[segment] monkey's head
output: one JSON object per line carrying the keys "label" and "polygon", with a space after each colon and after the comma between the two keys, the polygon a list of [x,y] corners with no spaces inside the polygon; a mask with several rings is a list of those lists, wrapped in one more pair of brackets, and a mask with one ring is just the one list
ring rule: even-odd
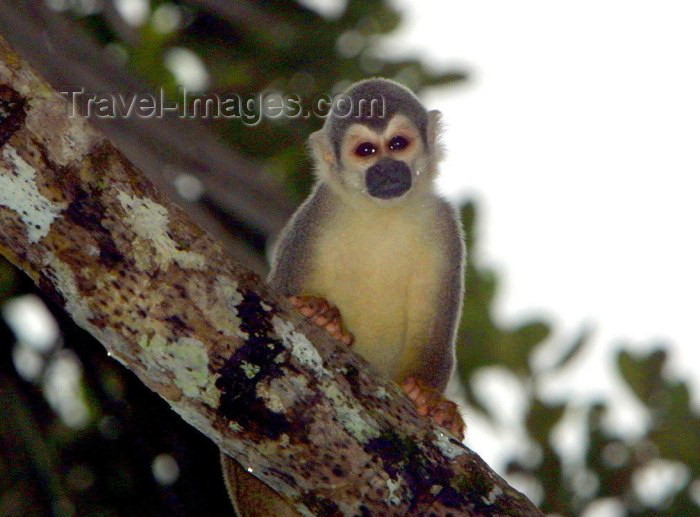
{"label": "monkey's head", "polygon": [[438,142],[440,113],[436,111],[427,111],[412,92],[398,83],[385,79],[376,78],[355,83],[343,94],[335,98],[331,111],[322,129],[311,135],[309,143],[315,159],[319,178],[337,189],[356,194],[379,203],[398,203],[416,193],[432,187],[440,155]]}

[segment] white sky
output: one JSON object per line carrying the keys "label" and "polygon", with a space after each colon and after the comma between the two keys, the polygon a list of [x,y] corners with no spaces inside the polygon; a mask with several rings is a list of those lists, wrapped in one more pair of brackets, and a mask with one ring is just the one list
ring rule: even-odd
{"label": "white sky", "polygon": [[395,1],[406,15],[402,30],[386,46],[397,55],[417,53],[438,69],[466,64],[476,77],[469,87],[435,90],[425,98],[430,108],[442,109],[447,125],[445,140],[449,155],[443,167],[446,191],[479,198],[482,208],[481,241],[486,260],[501,271],[504,282],[498,313],[507,321],[542,312],[557,321],[561,338],[572,336],[584,321],[595,324],[598,360],[615,341],[628,340],[643,349],[656,340],[672,342],[677,352],[673,365],[687,376],[700,377],[700,287],[698,231],[700,203],[696,202],[700,160],[700,3],[689,1],[503,1]]}
{"label": "white sky", "polygon": [[[698,243],[700,150],[700,3],[691,1],[590,0],[586,2],[554,0],[432,0],[428,2],[395,1],[405,16],[400,32],[386,42],[387,52],[399,56],[418,54],[438,70],[465,65],[475,76],[469,86],[434,91],[425,97],[428,107],[442,110],[447,125],[445,139],[448,155],[442,169],[445,189],[452,197],[474,196],[480,201],[482,258],[500,272],[502,284],[497,315],[508,324],[528,315],[543,315],[557,326],[552,346],[567,344],[585,322],[595,325],[594,344],[566,376],[545,382],[544,390],[585,399],[604,394],[617,402],[611,423],[632,432],[642,424],[639,408],[616,380],[611,361],[616,345],[624,341],[637,350],[648,350],[654,342],[663,341],[673,345],[672,372],[692,381],[700,403],[700,247]],[[473,421],[467,443],[498,467],[502,449],[517,446],[518,434],[498,434]],[[492,377],[491,388],[502,385],[500,400],[508,402],[507,378]]]}

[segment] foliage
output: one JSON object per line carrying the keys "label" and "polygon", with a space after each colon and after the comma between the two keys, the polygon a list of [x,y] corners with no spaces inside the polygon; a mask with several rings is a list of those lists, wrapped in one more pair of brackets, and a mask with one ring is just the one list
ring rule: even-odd
{"label": "foliage", "polygon": [[[202,7],[200,2],[169,3],[158,0],[150,3],[155,14],[164,4],[178,6],[182,20],[181,27],[170,32],[160,32],[151,24],[144,24],[132,41],[122,39],[103,16],[92,16],[84,19],[84,24],[104,41],[124,53],[130,66],[154,87],[165,87],[172,98],[177,97],[177,81],[165,58],[172,49],[189,49],[202,60],[210,74],[210,92],[225,96],[230,93],[253,99],[261,92],[272,91],[299,96],[302,107],[311,109],[324,94],[337,93],[352,82],[373,75],[396,78],[419,92],[424,87],[444,84],[464,79],[465,74],[455,71],[436,73],[429,71],[418,58],[404,58],[390,61],[382,57],[378,48],[381,36],[390,33],[399,26],[400,16],[390,3],[380,0],[351,0],[337,19],[328,19],[294,1],[270,2],[260,0],[241,2],[243,8],[227,17]],[[315,116],[278,117],[252,127],[239,120],[213,120],[225,140],[243,152],[264,163],[266,170],[286,178],[290,189],[299,199],[308,190],[311,181],[304,143],[309,134],[320,127],[322,119]],[[221,0],[215,3],[223,5],[229,3]]]}
{"label": "foliage", "polygon": [[[469,402],[494,423],[496,419],[493,406],[485,406],[475,394],[470,379],[482,368],[498,365],[505,368],[518,379],[526,398],[526,411],[522,420],[536,458],[513,458],[507,468],[507,474],[525,480],[524,487],[538,486],[541,490],[529,490],[534,495],[541,494],[540,506],[545,512],[563,515],[579,515],[599,501],[617,502],[625,515],[649,516],[653,515],[696,516],[700,511],[700,416],[692,409],[688,385],[663,375],[668,352],[662,347],[646,356],[635,356],[624,350],[617,351],[617,367],[622,381],[634,394],[650,416],[648,428],[642,422],[636,436],[627,436],[604,425],[604,418],[613,400],[592,401],[584,407],[565,401],[553,403],[536,389],[546,375],[563,372],[589,343],[589,334],[584,330],[555,363],[545,369],[533,367],[533,354],[553,331],[545,321],[528,321],[510,329],[495,322],[492,312],[493,301],[497,293],[497,277],[492,271],[480,266],[476,235],[476,207],[471,202],[462,209],[468,247],[467,290],[460,332],[464,342],[458,350],[459,371]],[[555,450],[552,444],[553,431],[563,423],[575,426],[567,416],[567,410],[585,415],[583,433],[585,444],[583,458]],[[653,494],[645,493],[642,488],[649,485],[639,483],[645,478],[652,478]],[[671,482],[659,481],[665,474],[673,478]]]}

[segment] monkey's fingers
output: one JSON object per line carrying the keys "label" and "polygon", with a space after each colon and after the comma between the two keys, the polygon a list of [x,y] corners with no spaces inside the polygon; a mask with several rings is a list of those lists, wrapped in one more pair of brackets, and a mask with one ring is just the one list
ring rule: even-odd
{"label": "monkey's fingers", "polygon": [[[344,331],[342,327],[342,321],[338,310],[334,306],[332,309],[332,318],[324,325],[320,325],[333,337],[347,346],[351,346],[354,342],[354,336],[348,332]],[[327,312],[324,316],[328,314]]]}
{"label": "monkey's fingers", "polygon": [[454,434],[462,440],[464,437],[465,424],[459,412],[457,405],[449,400],[443,399],[438,404],[431,412],[430,417],[438,424],[448,429]]}
{"label": "monkey's fingers", "polygon": [[424,382],[415,377],[408,377],[402,382],[401,386],[405,394],[414,402],[418,402],[419,398],[426,392],[431,391],[435,391],[428,385]]}
{"label": "monkey's fingers", "polygon": [[299,310],[302,315],[308,318],[314,317],[322,313],[329,308],[329,304],[323,299],[318,297],[308,296],[291,296],[289,299],[292,304]]}
{"label": "monkey's fingers", "polygon": [[431,390],[432,391],[424,391],[420,393],[414,402],[415,402],[418,414],[422,416],[426,416],[431,415],[435,406],[439,403],[441,398],[438,393]]}
{"label": "monkey's fingers", "polygon": [[405,394],[413,401],[415,401],[415,399],[420,393],[421,389],[416,378],[412,377],[407,377],[404,381],[401,386]]}
{"label": "monkey's fingers", "polygon": [[287,298],[293,306],[298,309],[302,307],[306,302],[307,297],[303,296],[291,296]]}
{"label": "monkey's fingers", "polygon": [[331,336],[348,346],[352,345],[354,341],[354,336],[343,330],[341,317],[338,309],[323,298],[312,296],[293,296],[288,299],[296,309],[313,324],[322,328],[328,332]]}
{"label": "monkey's fingers", "polygon": [[342,330],[342,322],[338,313],[337,315],[322,327],[333,337],[338,340],[348,345],[347,339],[350,335]]}
{"label": "monkey's fingers", "polygon": [[351,347],[354,343],[354,335],[348,332],[344,331],[340,337],[340,341],[349,347]]}
{"label": "monkey's fingers", "polygon": [[440,401],[441,397],[437,392],[421,381],[413,377],[409,377],[404,382],[402,386],[406,394],[414,403],[418,413],[422,416],[427,416],[432,410],[435,405]]}
{"label": "monkey's fingers", "polygon": [[341,327],[339,317],[335,317],[327,323],[324,326],[328,333],[335,337],[341,333]]}
{"label": "monkey's fingers", "polygon": [[449,430],[454,434],[461,440],[464,440],[466,431],[466,424],[459,413],[457,413],[457,418],[454,419],[450,425]]}
{"label": "monkey's fingers", "polygon": [[339,312],[337,308],[331,305],[326,302],[324,307],[315,315],[313,319],[313,323],[320,327],[324,328],[330,333],[332,333],[330,328],[336,321],[339,327]]}
{"label": "monkey's fingers", "polygon": [[464,423],[458,410],[456,404],[443,398],[439,392],[417,378],[409,377],[402,384],[402,388],[406,394],[413,402],[419,415],[424,416],[428,416],[436,423],[448,429],[462,439],[464,432]]}

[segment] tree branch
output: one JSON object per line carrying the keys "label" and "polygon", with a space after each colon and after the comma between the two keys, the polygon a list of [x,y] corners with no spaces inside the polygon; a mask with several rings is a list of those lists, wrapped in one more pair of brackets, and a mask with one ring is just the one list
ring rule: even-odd
{"label": "tree branch", "polygon": [[268,289],[257,276],[227,259],[221,246],[170,202],[101,135],[80,118],[68,118],[65,100],[47,85],[0,38],[0,250],[64,308],[78,324],[95,336],[113,356],[133,372],[187,421],[277,491],[288,497],[305,515],[542,515],[535,507],[450,434],[418,416],[395,384],[375,375],[367,363],[300,317],[283,298]]}
{"label": "tree branch", "polygon": [[[227,251],[248,267],[260,272],[265,270],[264,261],[250,251],[242,238],[225,229],[224,219],[234,219],[265,235],[275,235],[292,213],[293,207],[279,181],[261,171],[261,166],[222,144],[212,130],[199,120],[182,120],[176,117],[151,118],[137,117],[95,117],[92,122],[166,195],[178,201],[198,225],[214,235]],[[144,94],[158,92],[117,62],[114,56],[110,55],[72,19],[49,8],[43,0],[0,0],[0,34],[5,34],[11,45],[55,88],[61,91],[85,91],[85,98],[98,94],[125,92]],[[187,200],[178,196],[174,181],[180,174],[194,175],[201,181],[204,191],[200,200]]]}

